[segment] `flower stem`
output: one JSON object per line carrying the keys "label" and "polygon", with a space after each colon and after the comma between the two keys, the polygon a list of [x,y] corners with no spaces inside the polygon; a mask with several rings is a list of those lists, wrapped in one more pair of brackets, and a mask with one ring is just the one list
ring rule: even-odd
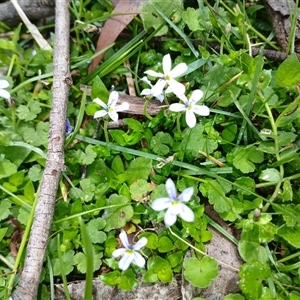
{"label": "flower stem", "polygon": [[109,140],[107,128],[108,124],[108,120],[105,120],[104,123],[104,131],[105,139],[106,143],[109,143]]}
{"label": "flower stem", "polygon": [[149,118],[150,122],[153,118],[148,114],[147,110],[148,104],[150,100],[147,99],[147,97],[145,97],[145,102],[143,108],[144,115],[147,117],[148,120]]}

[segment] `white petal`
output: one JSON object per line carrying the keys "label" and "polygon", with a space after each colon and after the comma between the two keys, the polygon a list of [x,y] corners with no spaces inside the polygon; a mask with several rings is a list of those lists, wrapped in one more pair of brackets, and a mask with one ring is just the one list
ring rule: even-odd
{"label": "white petal", "polygon": [[182,96],[185,92],[185,86],[182,84],[178,82],[174,79],[169,79],[171,80],[167,80],[168,85],[169,85],[172,90],[172,91],[175,95],[179,97],[180,96]]}
{"label": "white petal", "polygon": [[195,113],[201,116],[208,116],[210,114],[210,110],[209,107],[208,107],[204,105],[194,105],[193,109],[194,113]]}
{"label": "white petal", "polygon": [[135,249],[136,251],[141,249],[142,248],[146,245],[148,241],[146,237],[143,237],[132,247],[134,251]]}
{"label": "white petal", "polygon": [[184,204],[182,204],[182,210],[180,214],[179,215],[184,221],[189,222],[194,222],[195,218],[194,212],[187,206]]}
{"label": "white petal", "polygon": [[130,254],[126,253],[124,255],[119,262],[119,264],[118,264],[120,269],[124,271],[125,270],[127,270],[134,258],[134,253]]}
{"label": "white petal", "polygon": [[195,127],[196,123],[196,118],[192,110],[187,109],[186,112],[186,121],[187,125],[191,128]]}
{"label": "white petal", "polygon": [[109,113],[105,110],[99,110],[101,111],[97,111],[94,115],[94,120],[96,118],[100,118],[105,116]]}
{"label": "white petal", "polygon": [[108,107],[103,101],[98,98],[97,98],[92,101],[96,103],[107,110],[108,108]]}
{"label": "white petal", "polygon": [[132,262],[133,263],[139,267],[142,268],[145,266],[145,260],[139,253],[135,252],[134,254],[134,258]]}
{"label": "white petal", "polygon": [[114,250],[112,254],[113,257],[116,258],[120,256],[123,256],[125,253],[127,249],[125,248],[121,248]]}
{"label": "white petal", "polygon": [[163,61],[162,62],[164,75],[169,75],[171,70],[171,66],[172,62],[171,63],[171,58],[170,54],[168,54],[163,57]]}
{"label": "white petal", "polygon": [[154,200],[152,204],[151,203],[151,208],[156,211],[161,211],[169,207],[172,200],[173,199],[167,198],[159,198],[155,200]]}
{"label": "white petal", "polygon": [[186,189],[178,196],[178,200],[185,202],[188,202],[191,198],[194,192],[194,188],[192,187],[190,187]]}
{"label": "white petal", "polygon": [[3,89],[9,87],[9,82],[7,80],[1,79],[0,82],[0,89]]}
{"label": "white petal", "polygon": [[129,250],[130,246],[126,232],[122,229],[119,235],[119,237],[122,243],[127,250],[128,248]]}
{"label": "white petal", "polygon": [[144,95],[147,96],[152,95],[151,90],[152,89],[143,89],[140,94],[140,95]]}
{"label": "white petal", "polygon": [[172,214],[170,210],[167,210],[167,211],[164,218],[165,225],[169,227],[173,225],[176,221],[177,217],[176,215]]}
{"label": "white petal", "polygon": [[112,91],[109,96],[109,98],[107,106],[110,107],[114,107],[116,104],[118,100],[119,96],[118,92],[114,91]]}
{"label": "white petal", "polygon": [[174,67],[174,69],[170,72],[170,76],[173,78],[179,77],[181,75],[188,69],[188,67],[186,63],[181,63]]}
{"label": "white petal", "polygon": [[144,73],[153,77],[158,77],[160,78],[164,77],[164,74],[156,72],[152,70],[148,70],[144,72]]}
{"label": "white petal", "polygon": [[185,105],[180,103],[173,103],[175,104],[171,104],[169,108],[170,111],[178,112],[185,111],[187,109]]}
{"label": "white petal", "polygon": [[166,81],[162,79],[159,79],[156,84],[152,87],[151,92],[154,97],[155,97],[162,94],[162,92],[166,84]]}
{"label": "white petal", "polygon": [[186,94],[181,94],[183,95],[178,95],[177,97],[184,102],[184,103],[187,107],[189,105],[189,101],[185,95]]}
{"label": "white petal", "polygon": [[160,94],[161,95],[155,96],[161,103],[164,101],[164,95]]}
{"label": "white petal", "polygon": [[198,89],[199,90],[194,90],[191,95],[190,97],[190,101],[197,103],[203,96],[203,92],[202,91]]}
{"label": "white petal", "polygon": [[171,199],[173,200],[177,198],[177,191],[174,183],[170,177],[166,182],[165,186],[166,188],[166,190],[170,198]]}
{"label": "white petal", "polygon": [[142,81],[146,83],[150,86],[152,87],[152,85],[149,79],[145,76],[139,80]]}
{"label": "white petal", "polygon": [[109,117],[115,122],[119,121],[118,120],[118,116],[119,117],[116,111],[114,110],[109,112],[108,113]]}
{"label": "white petal", "polygon": [[123,103],[115,107],[115,111],[118,112],[120,112],[125,111],[129,109],[129,103],[125,102],[123,102]]}
{"label": "white petal", "polygon": [[0,89],[0,98],[4,98],[8,100],[10,100],[10,93],[8,91]]}

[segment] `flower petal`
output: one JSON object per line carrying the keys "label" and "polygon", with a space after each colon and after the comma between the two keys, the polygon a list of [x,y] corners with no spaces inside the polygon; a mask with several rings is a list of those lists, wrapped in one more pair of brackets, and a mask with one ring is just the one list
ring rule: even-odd
{"label": "flower petal", "polygon": [[10,93],[8,91],[1,89],[0,90],[0,98],[4,98],[8,100],[10,100]]}
{"label": "flower petal", "polygon": [[115,111],[118,112],[120,112],[125,111],[129,109],[129,103],[125,102],[123,102],[123,103],[115,107]]}
{"label": "flower petal", "polygon": [[208,107],[204,105],[194,105],[193,109],[194,113],[195,113],[201,116],[208,116],[210,114],[210,110],[209,107]]}
{"label": "flower petal", "polygon": [[161,211],[169,207],[172,200],[173,199],[167,198],[159,198],[155,200],[154,200],[151,205],[151,208],[156,211]]}
{"label": "flower petal", "polygon": [[151,87],[152,87],[152,85],[149,79],[145,76],[141,78],[140,81],[142,81],[146,83]]}
{"label": "flower petal", "polygon": [[187,206],[184,204],[182,204],[182,209],[180,213],[179,214],[179,215],[184,221],[189,222],[194,222],[195,218],[194,212]]}
{"label": "flower petal", "polygon": [[4,89],[8,87],[9,87],[9,82],[7,80],[1,79],[0,82],[0,89]]}
{"label": "flower petal", "polygon": [[145,259],[141,256],[142,255],[136,252],[134,252],[134,257],[132,263],[133,263],[139,267],[142,268],[145,266]]}
{"label": "flower petal", "polygon": [[157,71],[150,70],[145,71],[144,73],[153,77],[163,78],[164,76],[164,74],[156,72]]}
{"label": "flower petal", "polygon": [[192,102],[197,103],[203,96],[203,92],[199,89],[195,90],[194,90],[191,95],[189,100]]}
{"label": "flower petal", "polygon": [[108,113],[109,117],[115,122],[119,121],[118,120],[118,116],[119,117],[116,111],[114,110],[109,112]]}
{"label": "flower petal", "polygon": [[109,96],[109,98],[107,106],[110,107],[115,107],[116,104],[118,100],[119,96],[118,92],[116,91],[112,91]]}
{"label": "flower petal", "polygon": [[109,113],[105,110],[101,110],[97,111],[94,115],[94,120],[96,118],[100,118],[105,116]]}
{"label": "flower petal", "polygon": [[172,63],[170,54],[168,54],[163,57],[162,65],[163,67],[163,71],[165,76],[170,74],[171,70],[171,67]]}
{"label": "flower petal", "polygon": [[186,63],[179,63],[178,65],[174,67],[174,69],[170,72],[170,76],[173,78],[179,77],[181,75],[188,69],[188,67]]}
{"label": "flower petal", "polygon": [[143,89],[140,94],[141,95],[149,96],[152,95],[151,90],[151,89],[146,88],[148,89]]}
{"label": "flower petal", "polygon": [[142,248],[147,244],[148,240],[146,237],[142,237],[135,245],[133,245],[132,249],[136,251],[141,249]]}
{"label": "flower petal", "polygon": [[179,97],[180,96],[182,96],[185,92],[185,86],[182,84],[178,82],[174,79],[169,79],[171,80],[167,80],[167,82],[171,89],[174,94]]}
{"label": "flower petal", "polygon": [[192,187],[188,187],[190,188],[186,188],[178,197],[178,201],[179,200],[183,202],[187,202],[190,201],[191,198],[194,192],[194,188]]}
{"label": "flower petal", "polygon": [[124,271],[125,269],[126,271],[134,259],[134,252],[130,254],[126,253],[123,256],[119,262],[119,264],[118,264],[120,269]]}
{"label": "flower petal", "polygon": [[123,256],[125,253],[127,249],[125,248],[121,248],[114,250],[112,254],[113,257],[116,258],[120,256]]}
{"label": "flower petal", "polygon": [[166,81],[162,79],[159,79],[156,84],[152,87],[151,92],[154,97],[155,97],[162,94],[162,92],[166,84]]}
{"label": "flower petal", "polygon": [[170,111],[178,112],[185,111],[187,109],[185,105],[180,103],[173,103],[175,104],[171,104],[169,108]]}
{"label": "flower petal", "polygon": [[164,101],[164,95],[160,94],[161,95],[155,96],[161,103]]}
{"label": "flower petal", "polygon": [[92,101],[96,103],[107,110],[108,108],[107,104],[103,102],[103,101],[98,98],[96,98]]}
{"label": "flower petal", "polygon": [[187,125],[191,128],[195,127],[196,123],[196,118],[192,110],[187,109],[186,112],[186,121]]}
{"label": "flower petal", "polygon": [[173,201],[168,210],[172,215],[176,215],[180,214],[182,210],[182,206],[183,204],[179,201]]}
{"label": "flower petal", "polygon": [[170,198],[171,199],[173,200],[177,198],[177,191],[174,183],[170,177],[166,182],[165,184],[166,190]]}
{"label": "flower petal", "polygon": [[130,249],[131,247],[129,243],[128,238],[126,232],[122,229],[119,235],[119,237],[122,243],[126,249]]}
{"label": "flower petal", "polygon": [[177,217],[176,215],[172,214],[170,210],[167,210],[164,218],[165,225],[169,227],[175,224]]}

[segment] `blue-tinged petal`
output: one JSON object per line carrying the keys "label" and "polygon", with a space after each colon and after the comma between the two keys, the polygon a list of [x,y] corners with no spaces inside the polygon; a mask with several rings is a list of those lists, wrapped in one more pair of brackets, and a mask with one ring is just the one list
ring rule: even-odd
{"label": "blue-tinged petal", "polygon": [[187,206],[184,204],[182,204],[182,209],[180,213],[179,214],[179,215],[184,221],[189,222],[194,222],[195,218],[194,212]]}
{"label": "blue-tinged petal", "polygon": [[123,256],[125,253],[127,249],[125,248],[121,248],[114,250],[112,254],[113,257],[116,258],[120,256]]}
{"label": "blue-tinged petal", "polygon": [[188,106],[189,105],[189,101],[185,95],[186,94],[181,94],[183,95],[178,95],[177,97],[184,102],[185,106]]}
{"label": "blue-tinged petal", "polygon": [[144,73],[153,77],[163,78],[164,76],[164,74],[156,72],[152,70],[148,70],[144,72]]}
{"label": "blue-tinged petal", "polygon": [[185,86],[182,84],[178,82],[174,79],[169,79],[171,80],[167,80],[167,82],[172,91],[175,95],[179,97],[180,96],[182,96],[185,92]]}
{"label": "blue-tinged petal", "polygon": [[185,63],[179,63],[178,65],[174,67],[174,69],[169,73],[171,74],[169,74],[171,78],[175,78],[178,77],[184,73],[188,68],[187,64]]}
{"label": "blue-tinged petal", "polygon": [[166,182],[165,184],[166,190],[170,198],[171,199],[173,200],[177,198],[177,191],[174,183],[170,177]]}
{"label": "blue-tinged petal", "polygon": [[133,263],[139,267],[142,268],[145,266],[145,259],[141,256],[142,255],[136,252],[134,252],[134,257],[132,263]]}
{"label": "blue-tinged petal", "polygon": [[194,192],[194,188],[192,187],[190,187],[186,189],[178,196],[178,200],[185,202],[188,202],[191,198]]}
{"label": "blue-tinged petal", "polygon": [[189,100],[191,101],[189,102],[197,103],[203,96],[203,92],[201,90],[197,89],[198,90],[194,90],[191,95]]}
{"label": "blue-tinged petal", "polygon": [[109,98],[107,106],[110,107],[114,107],[116,104],[118,100],[119,96],[118,92],[116,91],[112,91],[109,96]]}
{"label": "blue-tinged petal", "polygon": [[175,224],[177,217],[177,215],[172,214],[170,210],[168,209],[166,212],[164,219],[165,225],[169,227]]}
{"label": "blue-tinged petal", "polygon": [[132,247],[133,250],[137,251],[144,247],[147,243],[148,241],[146,237],[141,237],[143,238],[139,239],[139,241],[134,245]]}
{"label": "blue-tinged petal", "polygon": [[0,89],[4,89],[8,87],[9,87],[9,82],[7,80],[1,79],[0,82]]}
{"label": "blue-tinged petal", "polygon": [[155,97],[162,94],[162,92],[166,84],[166,81],[163,79],[159,79],[156,84],[152,87],[151,91],[153,96]]}
{"label": "blue-tinged petal", "polygon": [[172,111],[177,112],[181,112],[186,110],[186,106],[184,104],[178,103],[174,103],[170,105],[169,110]]}
{"label": "blue-tinged petal", "polygon": [[8,100],[10,100],[10,93],[8,91],[0,89],[0,98],[4,98]]}
{"label": "blue-tinged petal", "polygon": [[164,100],[164,95],[160,94],[161,95],[154,96],[162,103]]}
{"label": "blue-tinged petal", "polygon": [[154,200],[152,204],[151,203],[151,208],[156,211],[160,211],[165,209],[169,207],[172,200],[173,199],[167,198],[159,198],[155,200]]}
{"label": "blue-tinged petal", "polygon": [[171,63],[171,58],[170,54],[168,54],[164,56],[163,59],[162,63],[164,75],[169,75],[171,70],[171,66],[172,62]]}
{"label": "blue-tinged petal", "polygon": [[151,87],[152,87],[152,85],[149,79],[145,76],[141,78],[140,81],[142,81],[146,83]]}
{"label": "blue-tinged petal", "polygon": [[129,109],[129,103],[125,102],[123,102],[123,103],[115,107],[115,111],[118,112],[120,112],[125,111]]}
{"label": "blue-tinged petal", "polygon": [[194,105],[193,109],[194,113],[195,113],[201,116],[208,116],[210,114],[210,110],[209,107],[208,107],[204,105]]}
{"label": "blue-tinged petal", "polygon": [[140,95],[147,96],[151,96],[152,94],[151,89],[147,88],[148,89],[143,89],[140,94]]}
{"label": "blue-tinged petal", "polygon": [[122,243],[126,249],[130,249],[131,247],[129,243],[128,238],[126,232],[122,229],[119,235],[119,237]]}
{"label": "blue-tinged petal", "polygon": [[196,123],[196,118],[192,110],[187,109],[186,112],[186,121],[187,125],[191,128],[195,127]]}
{"label": "blue-tinged petal", "polygon": [[94,115],[94,120],[96,118],[100,118],[105,116],[109,113],[105,110],[99,110],[101,111],[97,111]]}
{"label": "blue-tinged petal", "polygon": [[114,110],[109,112],[108,113],[109,117],[115,122],[119,121],[118,120],[118,116],[119,117],[116,111]]}
{"label": "blue-tinged petal", "polygon": [[119,262],[119,264],[118,264],[120,269],[124,271],[125,269],[126,271],[132,262],[134,258],[134,252],[130,253],[130,254],[126,252],[123,256]]}
{"label": "blue-tinged petal", "polygon": [[98,98],[96,98],[92,101],[94,102],[101,106],[102,107],[107,110],[108,108],[108,107],[103,101]]}

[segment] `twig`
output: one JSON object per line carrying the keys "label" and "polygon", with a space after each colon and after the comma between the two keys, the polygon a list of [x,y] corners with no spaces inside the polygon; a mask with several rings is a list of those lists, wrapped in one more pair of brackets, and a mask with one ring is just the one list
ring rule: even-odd
{"label": "twig", "polygon": [[56,195],[59,183],[60,175],[64,168],[64,145],[66,126],[66,115],[70,81],[69,60],[69,20],[68,1],[60,1],[56,0],[56,17],[54,57],[53,86],[53,96],[52,107],[50,115],[50,129],[49,133],[47,161],[40,188],[40,192],[28,243],[24,269],[21,276],[18,288],[9,299],[16,300],[33,300],[37,299],[37,293],[46,249],[51,225],[53,217]]}

